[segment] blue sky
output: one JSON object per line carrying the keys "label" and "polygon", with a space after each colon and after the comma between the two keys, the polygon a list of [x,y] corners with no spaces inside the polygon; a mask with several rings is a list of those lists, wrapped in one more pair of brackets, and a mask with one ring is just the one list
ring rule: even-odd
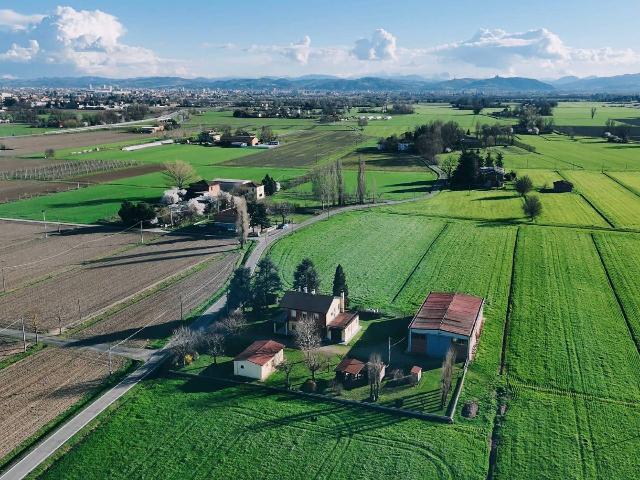
{"label": "blue sky", "polygon": [[0,11],[0,76],[27,77],[73,75],[135,76],[158,75],[205,76],[210,77],[239,76],[327,74],[350,76],[374,74],[400,75],[414,74],[432,77],[519,75],[546,78],[567,75],[608,75],[640,72],[640,29],[636,28],[640,12],[640,2],[613,0],[606,2],[568,0],[527,2],[493,0],[477,1],[304,1],[146,1],[82,1],[58,2],[22,0],[1,2]]}

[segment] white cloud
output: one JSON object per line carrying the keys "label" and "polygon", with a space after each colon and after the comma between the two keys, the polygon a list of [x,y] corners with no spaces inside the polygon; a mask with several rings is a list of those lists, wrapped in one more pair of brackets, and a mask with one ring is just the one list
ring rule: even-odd
{"label": "white cloud", "polygon": [[[309,62],[309,57],[312,51],[310,36],[306,35],[298,42],[285,45],[253,45],[247,48],[243,49],[246,52],[254,54],[266,54],[264,55],[275,54],[281,56],[301,65],[305,65]],[[235,48],[234,44],[231,48]]]}
{"label": "white cloud", "polygon": [[[79,10],[66,6],[59,6],[52,15],[39,16],[39,21],[26,29],[14,30],[14,35],[23,38],[20,42],[13,43],[7,52],[0,56],[0,61],[28,62],[34,65],[46,66],[51,70],[69,68],[80,74],[115,76],[139,76],[172,73],[185,73],[176,62],[161,58],[151,50],[144,47],[128,45],[121,40],[127,30],[115,16],[98,10]],[[20,47],[26,42],[30,47]]]}
{"label": "white cloud", "polygon": [[378,28],[373,33],[370,39],[362,38],[355,42],[355,46],[351,51],[354,56],[360,60],[367,60],[371,61],[382,60],[397,60],[397,54],[396,37],[382,28]]}
{"label": "white cloud", "polygon": [[39,51],[39,43],[35,40],[29,40],[29,47],[23,47],[15,43],[13,43],[9,49],[4,53],[0,55],[0,61],[27,62],[31,60]]}
{"label": "white cloud", "polygon": [[42,21],[45,15],[36,14],[28,15],[22,14],[10,9],[0,9],[0,29],[12,31],[21,31],[26,30],[32,26]]}

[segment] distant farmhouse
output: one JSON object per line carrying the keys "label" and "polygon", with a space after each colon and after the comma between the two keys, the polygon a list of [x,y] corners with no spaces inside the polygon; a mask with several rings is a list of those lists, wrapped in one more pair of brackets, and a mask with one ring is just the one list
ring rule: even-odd
{"label": "distant farmhouse", "polygon": [[501,188],[504,184],[505,172],[504,168],[500,167],[492,166],[485,166],[480,168],[479,183],[482,187],[487,188]]}
{"label": "distant farmhouse", "polygon": [[235,179],[218,178],[211,181],[218,184],[220,188],[223,191],[231,193],[236,192],[246,196],[249,201],[259,201],[265,199],[265,194],[264,185],[255,183],[249,180],[239,179]]}
{"label": "distant farmhouse", "polygon": [[280,306],[285,312],[284,316],[274,321],[274,332],[285,335],[293,335],[298,321],[308,318],[313,318],[316,322],[321,331],[321,336],[327,340],[337,343],[348,343],[360,329],[359,317],[358,312],[346,311],[344,296],[340,297],[295,291],[290,291],[285,293],[280,302]]}
{"label": "distant farmhouse", "polygon": [[253,135],[237,135],[229,137],[228,141],[231,146],[240,147],[252,147],[258,144],[259,142],[258,138]]}
{"label": "distant farmhouse", "polygon": [[284,345],[278,342],[271,340],[256,341],[235,357],[233,361],[234,367],[234,375],[247,377],[264,381],[275,371],[277,365],[283,361],[284,357]]}
{"label": "distant farmhouse", "polygon": [[426,299],[409,325],[408,346],[408,353],[423,354],[436,358],[441,358],[445,357],[449,348],[454,348],[457,361],[470,360],[474,358],[484,319],[483,314],[484,300],[478,297],[459,293],[447,293],[431,292]]}

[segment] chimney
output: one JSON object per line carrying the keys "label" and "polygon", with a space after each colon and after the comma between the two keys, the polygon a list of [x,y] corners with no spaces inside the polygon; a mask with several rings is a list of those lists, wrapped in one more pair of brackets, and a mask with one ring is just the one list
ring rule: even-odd
{"label": "chimney", "polygon": [[307,293],[307,286],[304,286],[303,288],[303,292],[306,293]]}
{"label": "chimney", "polygon": [[340,303],[340,313],[344,313],[345,311],[345,296],[344,291],[341,292]]}

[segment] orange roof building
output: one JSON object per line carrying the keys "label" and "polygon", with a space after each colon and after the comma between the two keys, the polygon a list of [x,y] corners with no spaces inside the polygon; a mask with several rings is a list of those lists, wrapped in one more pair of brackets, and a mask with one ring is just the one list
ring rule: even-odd
{"label": "orange roof building", "polygon": [[484,302],[482,298],[465,294],[455,293],[431,292],[427,297],[409,325],[408,351],[412,353],[425,354],[431,357],[440,358],[444,357],[449,349],[453,348],[456,353],[456,361],[473,360],[483,324],[483,312]]}
{"label": "orange roof building", "polygon": [[257,379],[263,381],[275,371],[276,366],[284,360],[284,345],[278,342],[271,340],[260,340],[254,342],[234,358],[234,375]]}

